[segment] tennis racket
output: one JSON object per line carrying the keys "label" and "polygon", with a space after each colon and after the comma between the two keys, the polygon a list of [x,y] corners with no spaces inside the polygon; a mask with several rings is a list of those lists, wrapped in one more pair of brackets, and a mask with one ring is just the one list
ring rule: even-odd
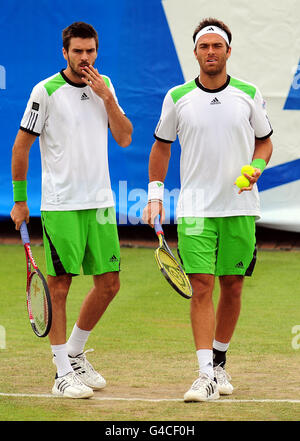
{"label": "tennis racket", "polygon": [[24,245],[27,265],[27,285],[26,289],[27,303],[27,308],[32,329],[38,337],[46,337],[50,330],[52,319],[52,309],[49,289],[46,280],[38,268],[33,257],[30,245],[30,241],[26,223],[25,221],[21,224],[20,231],[21,237]]}
{"label": "tennis racket", "polygon": [[155,252],[155,258],[159,268],[163,275],[169,283],[179,294],[185,298],[190,299],[193,293],[191,284],[185,272],[176,259],[169,248],[164,235],[163,229],[159,221],[159,217],[157,216],[154,221],[154,228],[159,240],[159,246]]}

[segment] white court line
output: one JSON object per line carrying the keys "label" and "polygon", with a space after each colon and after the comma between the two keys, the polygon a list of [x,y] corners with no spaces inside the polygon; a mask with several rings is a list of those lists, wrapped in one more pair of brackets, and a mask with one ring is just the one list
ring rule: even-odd
{"label": "white court line", "polygon": [[[300,404],[300,399],[243,399],[234,399],[220,398],[222,399],[213,401],[213,403],[275,403],[295,403]],[[134,397],[136,398],[113,397],[99,397],[95,396],[89,399],[101,401],[130,401],[153,402],[184,402],[183,399],[172,398],[154,399],[146,398],[142,398]],[[61,398],[55,396],[51,394],[33,394],[11,393],[0,393],[0,396],[13,397],[43,398]]]}

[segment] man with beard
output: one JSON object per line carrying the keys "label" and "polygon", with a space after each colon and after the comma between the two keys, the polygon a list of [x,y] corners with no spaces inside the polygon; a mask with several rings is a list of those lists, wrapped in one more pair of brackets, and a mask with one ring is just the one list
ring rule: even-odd
{"label": "man with beard", "polygon": [[[220,394],[231,394],[233,390],[229,374],[225,371],[226,353],[240,313],[242,287],[245,276],[250,276],[254,268],[256,251],[255,219],[260,213],[258,192],[256,183],[272,155],[272,144],[270,138],[272,131],[261,94],[256,86],[228,75],[226,65],[231,53],[231,31],[221,20],[210,18],[202,21],[193,33],[194,55],[200,67],[200,74],[196,79],[169,90],[164,99],[161,116],[155,131],[156,140],[150,153],[149,170],[148,204],[144,209],[143,220],[153,227],[154,218],[158,215],[164,220],[163,195],[163,183],[167,173],[171,152],[171,145],[178,136],[181,147],[180,172],[181,186],[177,209],[178,251],[193,288],[193,296],[191,302],[191,321],[199,368],[199,376],[184,396],[184,401],[206,401],[219,398]],[[253,175],[245,174],[250,185],[239,190],[234,184],[243,166],[252,163]],[[215,315],[212,295],[216,276],[220,284],[220,297]]]}
{"label": "man with beard", "polygon": [[[40,136],[40,144],[42,167],[42,190],[41,213],[48,279],[53,311],[52,325],[49,337],[57,373],[52,391],[55,395],[72,398],[86,398],[93,395],[93,390],[102,389],[107,383],[86,359],[84,348],[89,335],[119,289],[120,252],[113,196],[110,183],[107,146],[108,127],[119,146],[126,147],[131,143],[132,126],[119,105],[110,78],[99,73],[94,67],[98,49],[98,34],[91,25],[77,21],[63,31],[63,55],[67,62],[67,68],[37,84],[33,89],[14,144],[12,159],[12,173],[15,204],[10,214],[18,230],[23,221],[29,222],[26,185],[29,151],[36,137]],[[81,273],[81,266],[84,274],[93,276],[93,287],[85,298],[70,337],[66,343],[66,301],[73,276]]]}

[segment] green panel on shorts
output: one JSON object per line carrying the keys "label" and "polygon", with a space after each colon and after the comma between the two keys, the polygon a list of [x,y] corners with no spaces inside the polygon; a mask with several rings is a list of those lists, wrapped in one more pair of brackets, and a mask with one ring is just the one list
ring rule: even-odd
{"label": "green panel on shorts", "polygon": [[109,208],[71,211],[42,211],[43,235],[46,259],[47,273],[53,276],[65,274],[79,275],[82,269],[85,275],[98,275],[109,272],[120,271],[120,250],[116,219],[114,207]]}
{"label": "green panel on shorts", "polygon": [[255,216],[233,216],[235,217],[213,218],[182,218],[178,219],[178,250],[183,263],[186,273],[211,274],[216,276],[229,275],[251,275],[249,269],[254,257],[256,240],[255,235]]}

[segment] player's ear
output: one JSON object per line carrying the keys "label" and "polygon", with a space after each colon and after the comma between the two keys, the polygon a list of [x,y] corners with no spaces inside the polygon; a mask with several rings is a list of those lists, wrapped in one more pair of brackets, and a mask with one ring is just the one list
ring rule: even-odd
{"label": "player's ear", "polygon": [[227,61],[231,55],[231,47],[229,46],[227,50],[227,53],[226,55]]}
{"label": "player's ear", "polygon": [[67,59],[67,52],[63,46],[62,51],[63,55],[65,59],[66,61]]}

